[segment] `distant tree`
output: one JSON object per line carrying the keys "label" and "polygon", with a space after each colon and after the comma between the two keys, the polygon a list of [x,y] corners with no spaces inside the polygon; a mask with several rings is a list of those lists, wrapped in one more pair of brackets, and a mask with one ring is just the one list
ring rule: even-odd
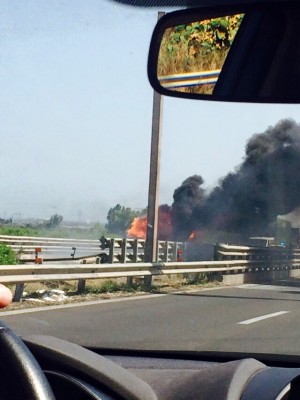
{"label": "distant tree", "polygon": [[12,222],[12,218],[6,219],[0,218],[0,222],[1,226],[3,224],[11,224]]}
{"label": "distant tree", "polygon": [[131,208],[122,206],[118,204],[109,210],[107,217],[107,223],[105,227],[108,232],[121,235],[125,235],[127,230],[130,226],[134,218],[142,215],[146,210],[140,211],[132,210]]}
{"label": "distant tree", "polygon": [[45,227],[49,229],[54,229],[58,227],[61,223],[64,217],[58,214],[55,214],[50,217],[49,222],[48,220],[45,224]]}

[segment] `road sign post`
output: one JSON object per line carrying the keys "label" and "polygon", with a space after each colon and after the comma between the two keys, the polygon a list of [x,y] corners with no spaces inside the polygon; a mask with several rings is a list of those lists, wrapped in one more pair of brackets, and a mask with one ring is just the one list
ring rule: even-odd
{"label": "road sign post", "polygon": [[[145,250],[145,262],[153,262],[157,261],[158,219],[158,192],[159,180],[160,158],[160,137],[162,109],[162,98],[160,94],[154,91],[153,102],[152,131],[151,144],[150,169],[148,199],[147,224],[147,228]],[[144,276],[144,285],[150,286],[152,282],[152,276]],[[162,12],[158,12],[158,20],[165,14]]]}

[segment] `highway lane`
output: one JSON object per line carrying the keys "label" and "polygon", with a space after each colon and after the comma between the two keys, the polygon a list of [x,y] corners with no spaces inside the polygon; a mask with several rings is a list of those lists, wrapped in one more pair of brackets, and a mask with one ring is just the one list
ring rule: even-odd
{"label": "highway lane", "polygon": [[173,294],[113,302],[104,301],[98,304],[13,315],[7,315],[3,312],[0,313],[0,318],[6,321],[18,334],[27,335],[31,333],[48,334],[69,340],[84,345],[115,348],[179,350],[228,351],[289,354],[300,354],[300,287],[244,285],[237,287],[231,287],[187,293]]}

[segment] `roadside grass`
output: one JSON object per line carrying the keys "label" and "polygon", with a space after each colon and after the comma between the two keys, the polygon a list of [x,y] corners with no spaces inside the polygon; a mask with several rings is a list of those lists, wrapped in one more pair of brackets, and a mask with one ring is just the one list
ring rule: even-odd
{"label": "roadside grass", "polygon": [[[136,278],[131,285],[127,284],[126,278],[120,278],[113,280],[107,280],[99,279],[87,281],[85,289],[81,294],[77,292],[77,281],[50,281],[43,283],[30,283],[25,285],[24,290],[24,294],[21,303],[13,302],[2,311],[8,311],[61,304],[79,303],[79,302],[110,299],[114,298],[129,297],[150,294],[171,294],[172,292],[181,291],[187,292],[193,290],[216,287],[222,285],[221,281],[211,279],[203,276],[199,276],[193,280],[189,274],[170,276],[157,277],[151,286],[144,286],[142,278]],[[62,301],[36,301],[41,298],[41,292],[50,292],[54,289],[62,290],[68,298]],[[15,285],[8,285],[14,294],[15,289]]]}
{"label": "roadside grass", "polygon": [[104,225],[99,223],[96,223],[89,228],[85,229],[78,227],[60,227],[53,229],[48,229],[40,227],[26,227],[6,225],[0,225],[0,235],[17,236],[49,237],[58,238],[83,239],[98,239],[102,236],[111,237],[117,237],[113,234],[110,234],[105,230]]}
{"label": "roadside grass", "polygon": [[142,284],[143,283],[133,282],[130,286],[125,282],[117,282],[112,280],[108,280],[99,285],[92,286],[88,286],[85,291],[85,294],[95,294],[112,293],[116,293],[120,292],[124,293],[149,292],[153,293],[158,291],[157,285],[152,285],[148,287]]}
{"label": "roadside grass", "polygon": [[20,227],[10,226],[4,225],[6,226],[1,225],[3,226],[0,226],[0,235],[17,236],[38,236],[38,230],[33,228],[25,227]]}
{"label": "roadside grass", "polygon": [[14,265],[18,263],[17,257],[14,251],[8,246],[4,244],[0,244],[0,265]]}

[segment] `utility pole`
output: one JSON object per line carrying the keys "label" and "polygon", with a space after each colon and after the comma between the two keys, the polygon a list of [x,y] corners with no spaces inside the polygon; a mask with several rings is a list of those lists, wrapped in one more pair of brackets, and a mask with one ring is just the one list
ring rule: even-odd
{"label": "utility pole", "polygon": [[[158,93],[154,91],[153,100],[152,132],[151,141],[150,168],[149,182],[148,199],[147,224],[147,228],[145,248],[145,262],[156,262],[157,260],[158,223],[158,189],[159,183],[160,161],[161,127],[162,103],[162,96]],[[150,286],[152,282],[152,276],[144,276],[144,285]],[[165,13],[163,12],[158,12],[158,21]]]}

